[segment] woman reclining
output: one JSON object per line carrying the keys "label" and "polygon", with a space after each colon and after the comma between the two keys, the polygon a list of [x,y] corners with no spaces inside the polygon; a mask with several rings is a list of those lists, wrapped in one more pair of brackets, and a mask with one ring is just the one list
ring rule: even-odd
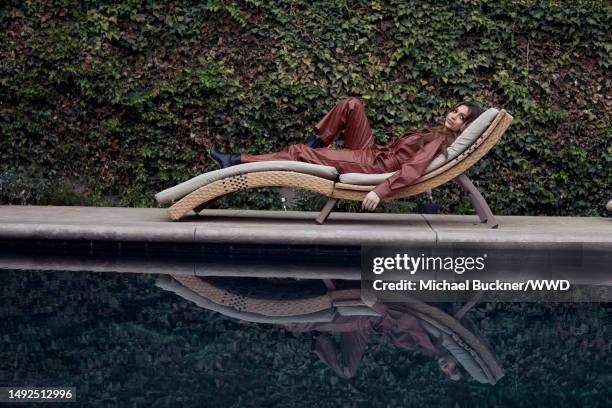
{"label": "woman reclining", "polygon": [[[304,144],[292,145],[278,152],[258,155],[243,153],[222,153],[216,150],[216,145],[212,143],[211,156],[223,167],[244,163],[275,160],[292,160],[335,167],[340,174],[352,172],[374,174],[398,171],[379,184],[366,195],[362,203],[362,209],[374,210],[381,200],[392,195],[398,190],[413,184],[422,174],[435,157],[442,153],[447,156],[447,148],[464,129],[484,111],[475,102],[465,101],[454,106],[447,115],[443,126],[417,129],[407,129],[399,138],[394,138],[385,145],[375,145],[362,100],[356,97],[349,97],[336,104],[314,127],[318,134],[310,136]],[[343,128],[345,132],[343,149],[327,149]]]}

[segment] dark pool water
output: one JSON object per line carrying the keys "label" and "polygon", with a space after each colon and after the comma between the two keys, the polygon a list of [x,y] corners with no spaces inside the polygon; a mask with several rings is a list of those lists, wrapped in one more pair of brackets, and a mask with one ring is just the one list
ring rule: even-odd
{"label": "dark pool water", "polygon": [[384,338],[372,337],[357,375],[349,380],[340,379],[310,351],[312,333],[293,334],[280,327],[267,324],[243,323],[204,309],[154,285],[154,275],[78,272],[0,271],[0,386],[72,386],[77,388],[77,402],[53,405],[76,407],[376,407],[422,406],[474,407],[507,406],[542,407],[612,406],[612,305],[599,303],[552,304],[516,303],[482,303],[470,313],[490,343],[506,374],[495,386],[483,385],[472,380],[453,382],[443,377],[432,358],[418,352],[411,353],[393,348]]}

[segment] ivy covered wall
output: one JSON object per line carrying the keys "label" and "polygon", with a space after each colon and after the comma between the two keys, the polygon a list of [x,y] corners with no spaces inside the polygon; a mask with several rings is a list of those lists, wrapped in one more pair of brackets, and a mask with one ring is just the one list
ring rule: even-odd
{"label": "ivy covered wall", "polygon": [[[541,1],[336,1],[135,1],[19,0],[0,8],[0,203],[155,206],[154,193],[218,166],[207,155],[211,137],[217,137],[228,150],[264,153],[303,141],[312,131],[311,126],[340,99],[353,94],[362,94],[377,142],[381,143],[411,127],[439,125],[448,108],[464,98],[507,110],[516,118],[499,144],[468,172],[498,215],[604,215],[611,182],[609,171],[612,154],[610,71],[612,7],[608,1],[575,2]],[[433,192],[446,213],[472,213],[466,195],[452,182]],[[226,207],[277,208],[273,190],[258,190],[232,196],[221,203]],[[378,211],[393,211],[389,204]]]}

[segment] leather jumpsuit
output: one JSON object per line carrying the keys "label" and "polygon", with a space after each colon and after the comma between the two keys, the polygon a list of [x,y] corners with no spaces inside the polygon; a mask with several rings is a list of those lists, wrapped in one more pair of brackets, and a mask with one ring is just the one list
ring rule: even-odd
{"label": "leather jumpsuit", "polygon": [[[385,145],[375,145],[373,136],[362,101],[356,97],[350,97],[341,101],[320,120],[314,127],[319,132],[319,137],[327,146],[333,142],[341,130],[345,130],[343,149],[318,148],[314,149],[302,144],[292,145],[278,152],[258,155],[242,153],[240,158],[242,163],[273,160],[292,160],[335,167],[339,173],[362,173],[373,174],[397,171],[396,173],[382,182],[373,190],[382,199],[393,195],[395,191],[412,184],[420,177],[430,163],[448,144],[456,134],[444,128],[420,129],[393,140]],[[421,140],[424,135],[434,131],[441,136],[425,144]]]}

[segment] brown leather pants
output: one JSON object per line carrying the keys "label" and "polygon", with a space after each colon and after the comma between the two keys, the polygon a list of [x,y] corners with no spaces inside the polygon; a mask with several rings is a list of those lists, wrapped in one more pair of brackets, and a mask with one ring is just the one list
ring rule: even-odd
{"label": "brown leather pants", "polygon": [[302,144],[292,145],[276,153],[256,155],[241,153],[241,163],[275,160],[291,160],[331,166],[336,168],[341,173],[353,172],[364,173],[383,173],[387,171],[382,163],[376,161],[373,150],[374,144],[373,135],[366,114],[363,103],[358,97],[348,97],[337,104],[313,127],[319,132],[319,137],[327,146],[335,140],[341,130],[345,129],[344,142],[345,149],[336,149],[322,148],[314,149]]}

